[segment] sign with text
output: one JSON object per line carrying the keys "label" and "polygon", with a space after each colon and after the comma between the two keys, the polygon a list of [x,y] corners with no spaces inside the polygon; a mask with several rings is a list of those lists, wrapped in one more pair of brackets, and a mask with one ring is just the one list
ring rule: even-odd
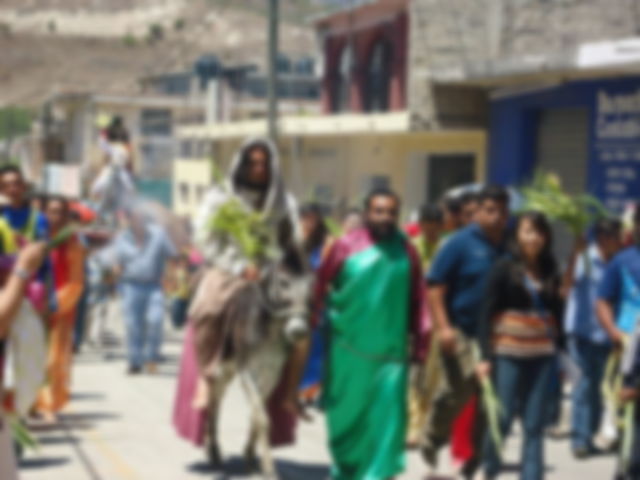
{"label": "sign with text", "polygon": [[45,193],[50,194],[61,195],[68,198],[79,198],[81,195],[81,175],[79,166],[73,165],[50,164],[45,167],[45,174],[44,189]]}
{"label": "sign with text", "polygon": [[632,88],[601,87],[597,89],[593,117],[594,121],[593,128],[592,145],[597,194],[612,211],[621,212],[627,203],[637,200],[640,195],[640,85]]}

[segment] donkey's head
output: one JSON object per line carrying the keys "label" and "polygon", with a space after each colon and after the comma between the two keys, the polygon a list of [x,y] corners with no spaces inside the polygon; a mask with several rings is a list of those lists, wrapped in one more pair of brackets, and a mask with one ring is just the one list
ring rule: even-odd
{"label": "donkey's head", "polygon": [[266,301],[268,305],[271,321],[278,322],[278,328],[282,328],[282,332],[287,342],[293,343],[309,334],[308,320],[310,313],[309,303],[312,279],[307,273],[297,273],[286,267],[284,263],[280,262],[275,264],[265,272],[262,283]]}

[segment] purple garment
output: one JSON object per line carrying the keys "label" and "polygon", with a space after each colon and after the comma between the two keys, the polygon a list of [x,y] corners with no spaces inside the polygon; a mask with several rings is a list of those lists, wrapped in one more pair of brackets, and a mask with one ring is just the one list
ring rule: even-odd
{"label": "purple garment", "polygon": [[189,322],[186,329],[178,378],[178,382],[174,406],[173,419],[174,426],[179,436],[197,446],[204,445],[206,418],[206,410],[197,410],[193,408],[193,399],[197,389],[198,379],[198,368],[194,340],[194,329],[191,323]]}

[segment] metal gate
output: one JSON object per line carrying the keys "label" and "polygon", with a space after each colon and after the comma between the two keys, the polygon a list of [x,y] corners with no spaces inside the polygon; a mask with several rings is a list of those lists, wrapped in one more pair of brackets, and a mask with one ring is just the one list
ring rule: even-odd
{"label": "metal gate", "polygon": [[[536,156],[536,168],[555,173],[560,177],[565,190],[572,194],[583,193],[587,186],[588,145],[588,113],[586,109],[581,108],[543,109],[539,116]],[[571,250],[573,240],[567,231],[559,225],[554,225],[555,252],[560,262],[564,264]]]}

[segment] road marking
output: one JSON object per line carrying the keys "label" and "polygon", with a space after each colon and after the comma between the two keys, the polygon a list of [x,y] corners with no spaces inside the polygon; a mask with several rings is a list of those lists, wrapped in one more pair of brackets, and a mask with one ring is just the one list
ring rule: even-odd
{"label": "road marking", "polygon": [[117,472],[119,480],[141,480],[141,479],[133,468],[113,449],[109,446],[107,442],[94,431],[87,432],[88,439],[93,442],[107,459]]}
{"label": "road marking", "polygon": [[[94,444],[118,474],[118,480],[141,480],[135,470],[113,449],[108,444],[94,429],[84,433],[80,433],[80,437]],[[103,480],[103,476],[99,474],[90,459],[88,454],[84,450],[78,441],[74,439],[73,444],[79,456],[81,461],[91,476],[93,480]],[[74,437],[72,427],[62,419],[60,420],[70,439]],[[73,412],[74,408],[69,408],[68,411]]]}

